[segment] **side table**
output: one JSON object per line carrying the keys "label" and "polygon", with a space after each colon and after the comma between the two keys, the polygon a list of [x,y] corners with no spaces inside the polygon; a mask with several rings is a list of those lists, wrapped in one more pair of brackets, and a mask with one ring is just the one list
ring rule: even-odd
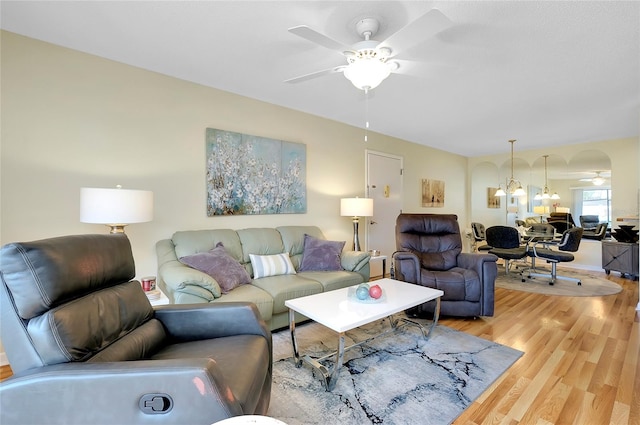
{"label": "side table", "polygon": [[159,298],[151,299],[149,299],[151,305],[154,306],[165,305],[170,304],[170,300],[168,298],[160,289],[156,289],[160,294]]}
{"label": "side table", "polygon": [[378,255],[376,256],[372,256],[370,257],[370,261],[374,261],[381,260],[382,262],[382,278],[385,278],[386,274],[386,264],[387,256],[385,255]]}
{"label": "side table", "polygon": [[637,278],[639,273],[638,250],[638,243],[632,243],[612,241],[603,240],[601,243],[602,251],[602,267],[608,276],[611,270],[617,271],[623,275],[629,275],[632,279]]}

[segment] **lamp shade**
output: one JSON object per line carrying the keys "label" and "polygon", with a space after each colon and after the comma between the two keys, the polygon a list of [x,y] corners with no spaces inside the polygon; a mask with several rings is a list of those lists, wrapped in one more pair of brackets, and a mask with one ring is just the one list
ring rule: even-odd
{"label": "lamp shade", "polygon": [[373,198],[355,198],[345,198],[341,199],[341,216],[366,217],[373,216]]}
{"label": "lamp shade", "polygon": [[548,214],[549,214],[549,206],[534,206],[533,209],[535,214],[541,215]]}
{"label": "lamp shade", "polygon": [[122,225],[134,223],[147,222],[153,220],[153,191],[133,190],[118,188],[81,188],[80,195],[80,221],[86,223],[91,223],[113,225],[117,224]]}

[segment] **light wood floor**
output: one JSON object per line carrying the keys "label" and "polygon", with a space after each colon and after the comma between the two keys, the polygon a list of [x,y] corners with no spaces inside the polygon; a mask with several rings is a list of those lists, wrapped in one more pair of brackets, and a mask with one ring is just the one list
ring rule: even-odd
{"label": "light wood floor", "polygon": [[555,297],[496,288],[495,317],[474,320],[442,319],[441,324],[521,350],[525,354],[455,421],[454,425],[491,424],[517,424],[640,425],[640,339],[639,314],[635,310],[638,303],[638,282],[622,278],[615,271],[607,278],[623,286],[621,294],[602,297]]}
{"label": "light wood floor", "polygon": [[[623,286],[621,294],[603,297],[554,297],[496,288],[495,317],[472,320],[444,318],[439,322],[444,325],[521,350],[526,353],[455,421],[453,425],[496,424],[514,424],[640,425],[640,341],[639,314],[635,311],[638,301],[638,282],[622,278],[614,272],[607,278]],[[11,375],[10,367],[0,367],[0,380]]]}

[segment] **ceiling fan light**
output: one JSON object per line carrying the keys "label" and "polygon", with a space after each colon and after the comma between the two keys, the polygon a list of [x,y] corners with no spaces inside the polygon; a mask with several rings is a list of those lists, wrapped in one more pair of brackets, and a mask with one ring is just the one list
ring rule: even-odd
{"label": "ceiling fan light", "polygon": [[605,180],[605,179],[599,176],[592,178],[592,183],[597,186],[600,186],[604,184]]}
{"label": "ceiling fan light", "polygon": [[350,63],[344,71],[345,77],[350,80],[355,87],[362,90],[369,89],[373,89],[378,86],[381,82],[389,76],[391,72],[390,65],[375,58],[368,58],[359,58]]}

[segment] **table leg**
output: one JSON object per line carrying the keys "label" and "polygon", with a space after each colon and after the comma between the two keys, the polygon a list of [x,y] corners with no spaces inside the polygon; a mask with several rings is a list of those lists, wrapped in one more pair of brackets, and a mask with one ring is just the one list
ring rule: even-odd
{"label": "table leg", "polygon": [[403,317],[399,319],[392,323],[392,327],[397,328],[398,321],[401,321],[407,324],[411,324],[417,326],[421,331],[425,339],[428,339],[436,325],[439,319],[440,311],[440,307],[441,301],[439,297],[435,299],[436,305],[434,310],[433,319],[428,327],[426,327],[422,324],[416,321]]}
{"label": "table leg", "polygon": [[297,368],[300,368],[302,364],[302,360],[300,357],[298,349],[297,341],[295,333],[295,311],[289,308],[289,319],[290,323],[289,324],[292,343],[293,352],[295,360],[295,364]]}
{"label": "table leg", "polygon": [[332,368],[331,375],[327,377],[325,375],[325,384],[327,391],[331,391],[335,388],[336,384],[342,364],[344,360],[345,342],[345,333],[339,333],[338,349],[336,353],[336,359]]}

